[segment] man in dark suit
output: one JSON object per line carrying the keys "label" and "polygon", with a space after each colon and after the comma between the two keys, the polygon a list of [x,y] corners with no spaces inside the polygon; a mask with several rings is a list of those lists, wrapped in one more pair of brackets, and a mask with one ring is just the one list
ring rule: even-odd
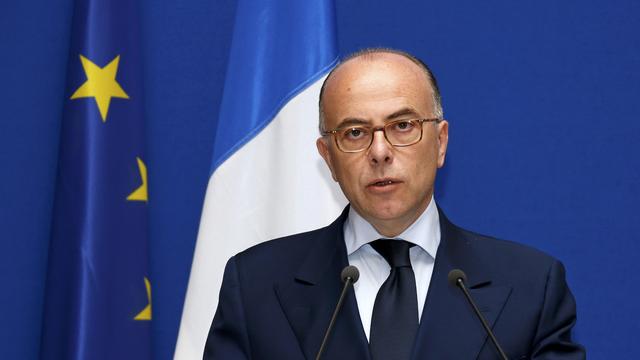
{"label": "man in dark suit", "polygon": [[524,246],[471,233],[454,226],[435,204],[433,193],[436,170],[444,165],[448,138],[448,123],[443,119],[440,96],[434,76],[422,62],[408,54],[390,50],[367,50],[350,57],[333,70],[326,79],[320,95],[320,136],[317,147],[350,204],[336,221],[325,228],[260,244],[231,258],[226,267],[219,303],[205,348],[204,359],[315,359],[341,290],[340,271],[349,264],[360,268],[360,279],[348,294],[324,354],[325,359],[497,359],[498,354],[460,291],[446,281],[449,271],[458,267],[467,273],[470,292],[510,359],[585,359],[584,348],[572,342],[571,333],[576,317],[574,300],[566,284],[562,265],[550,256]]}

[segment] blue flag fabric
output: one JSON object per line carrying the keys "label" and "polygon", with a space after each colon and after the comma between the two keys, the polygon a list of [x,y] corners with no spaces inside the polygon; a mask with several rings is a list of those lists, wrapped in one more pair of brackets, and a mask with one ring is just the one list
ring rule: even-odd
{"label": "blue flag fabric", "polygon": [[40,354],[42,359],[142,359],[150,357],[151,284],[148,275],[147,206],[147,175],[146,168],[139,23],[137,2],[120,0],[78,0],[75,5],[68,65],[66,97],[60,137],[58,171],[49,256]]}

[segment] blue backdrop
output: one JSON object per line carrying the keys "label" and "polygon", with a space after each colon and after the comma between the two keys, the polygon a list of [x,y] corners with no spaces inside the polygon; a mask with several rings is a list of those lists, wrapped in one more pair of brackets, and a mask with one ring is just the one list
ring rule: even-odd
{"label": "blue backdrop", "polygon": [[[447,163],[438,180],[437,199],[455,223],[473,230],[526,243],[551,253],[566,264],[569,282],[579,303],[576,336],[594,359],[640,359],[635,341],[640,330],[640,318],[635,311],[638,293],[640,213],[635,206],[640,199],[640,5],[636,0],[602,1],[514,1],[500,0],[440,2],[428,1],[337,0],[338,40],[341,54],[369,46],[389,46],[413,52],[431,65],[441,85],[446,119],[450,120],[450,144]],[[150,259],[153,288],[152,348],[155,359],[170,359],[173,353],[211,159],[212,145],[236,4],[233,0],[140,1],[149,183]],[[0,358],[36,359],[39,348],[59,142],[71,32],[72,0],[66,0],[3,2],[0,6],[0,172]]]}

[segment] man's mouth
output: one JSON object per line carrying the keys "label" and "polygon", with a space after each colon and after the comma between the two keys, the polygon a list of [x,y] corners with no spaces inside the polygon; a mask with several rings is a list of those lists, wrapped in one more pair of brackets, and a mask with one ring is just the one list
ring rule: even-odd
{"label": "man's mouth", "polygon": [[381,179],[372,182],[368,185],[371,187],[378,187],[376,188],[384,187],[398,183],[398,181],[391,179]]}

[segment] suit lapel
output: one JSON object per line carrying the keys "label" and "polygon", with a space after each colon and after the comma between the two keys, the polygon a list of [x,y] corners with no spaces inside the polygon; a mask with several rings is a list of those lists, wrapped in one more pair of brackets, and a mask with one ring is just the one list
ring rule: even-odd
{"label": "suit lapel", "polygon": [[437,253],[430,285],[413,354],[413,359],[473,359],[477,357],[487,339],[485,331],[461,291],[448,283],[447,276],[452,269],[461,269],[468,275],[467,285],[473,298],[491,327],[498,318],[511,292],[511,287],[493,285],[486,266],[482,263],[484,259],[476,253],[473,242],[468,241],[457,227],[449,222],[440,210],[441,240]]}
{"label": "suit lapel", "polygon": [[[348,261],[343,236],[343,225],[348,212],[348,207],[337,220],[318,234],[304,261],[292,280],[277,284],[275,290],[283,310],[297,338],[306,359],[314,359],[324,336],[342,288],[340,273],[343,268],[348,265]],[[369,359],[368,344],[362,327],[354,292],[351,289],[337,318],[334,328],[323,357],[327,359],[337,358],[360,359]]]}

